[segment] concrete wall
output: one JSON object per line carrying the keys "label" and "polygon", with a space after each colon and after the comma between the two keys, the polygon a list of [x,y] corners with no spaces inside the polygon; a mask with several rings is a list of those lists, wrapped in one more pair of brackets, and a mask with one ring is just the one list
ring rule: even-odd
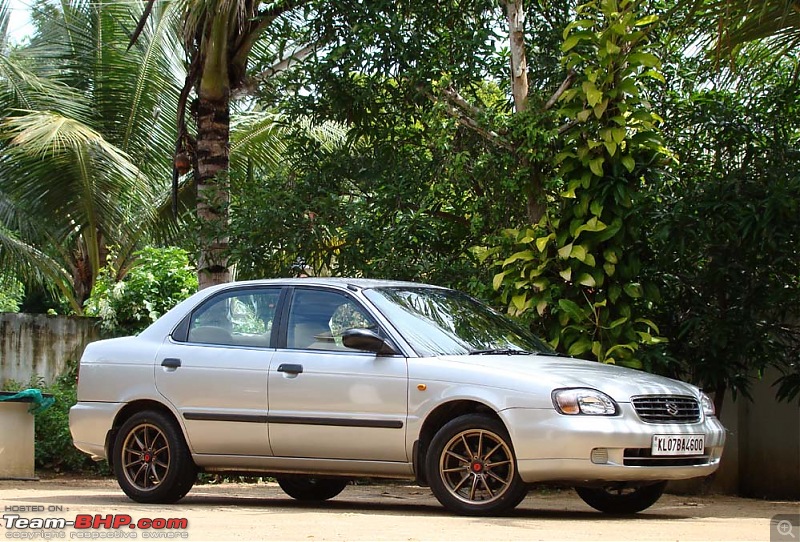
{"label": "concrete wall", "polygon": [[750,401],[740,396],[735,401],[727,394],[720,418],[728,433],[720,468],[711,479],[671,483],[669,490],[679,493],[692,493],[705,492],[735,494],[748,497],[774,499],[800,500],[800,411],[797,402],[778,402],[775,398],[775,389],[770,385],[781,376],[776,370],[768,370],[760,381],[755,382],[751,391],[754,400]]}
{"label": "concrete wall", "polygon": [[99,338],[98,319],[67,316],[52,316],[37,314],[0,313],[0,386],[7,380],[15,380],[27,385],[32,375],[42,376],[48,383],[63,372],[67,361],[79,359],[86,344]]}
{"label": "concrete wall", "polygon": [[781,374],[773,370],[766,372],[764,378],[753,388],[753,401],[737,400],[739,437],[739,494],[750,497],[800,500],[800,410],[796,401],[789,403],[776,401],[774,397],[775,389],[770,386]]}

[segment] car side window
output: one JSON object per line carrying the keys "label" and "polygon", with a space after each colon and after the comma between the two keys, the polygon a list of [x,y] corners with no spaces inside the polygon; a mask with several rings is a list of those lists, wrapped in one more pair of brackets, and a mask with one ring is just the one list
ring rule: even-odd
{"label": "car side window", "polygon": [[265,289],[263,290],[248,290],[222,294],[206,302],[193,313],[189,325],[188,342],[203,344],[243,346],[269,347],[271,335],[280,289]]}
{"label": "car side window", "polygon": [[346,295],[330,291],[296,289],[290,307],[287,329],[287,348],[334,351],[353,351],[342,344],[342,334],[349,329],[358,328],[368,328],[377,329],[377,324],[362,307]]}

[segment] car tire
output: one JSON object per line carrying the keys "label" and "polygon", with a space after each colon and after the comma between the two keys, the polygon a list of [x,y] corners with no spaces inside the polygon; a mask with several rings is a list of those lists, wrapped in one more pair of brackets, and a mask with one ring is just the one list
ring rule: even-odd
{"label": "car tire", "polygon": [[166,414],[156,411],[143,411],[135,414],[124,423],[117,434],[113,449],[114,470],[118,483],[122,489],[132,500],[143,503],[173,503],[184,497],[193,486],[197,476],[197,468],[193,461],[182,433],[175,422]]}
{"label": "car tire", "polygon": [[599,511],[611,514],[634,514],[650,507],[662,496],[667,485],[665,481],[643,486],[631,487],[621,484],[617,484],[600,487],[575,487],[576,491],[585,503]]}
{"label": "car tire", "polygon": [[499,420],[480,414],[468,414],[457,418],[447,423],[437,432],[432,440],[425,458],[428,482],[434,495],[445,508],[460,515],[497,515],[511,510],[519,504],[527,494],[528,488],[519,476],[511,440],[505,427]]}
{"label": "car tire", "polygon": [[345,488],[350,481],[346,479],[330,478],[317,478],[310,476],[296,476],[282,476],[277,478],[278,484],[285,493],[296,500],[308,502],[319,502],[331,499],[340,494]]}

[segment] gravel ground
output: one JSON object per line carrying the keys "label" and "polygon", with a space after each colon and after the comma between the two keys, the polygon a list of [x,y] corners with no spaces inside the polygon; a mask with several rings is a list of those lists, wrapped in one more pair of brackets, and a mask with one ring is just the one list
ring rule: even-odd
{"label": "gravel ground", "polygon": [[[393,483],[349,486],[340,496],[326,503],[308,506],[288,498],[275,483],[198,485],[179,503],[172,505],[140,505],[129,500],[111,479],[58,478],[37,481],[0,481],[0,505],[4,508],[0,537],[8,539],[123,539],[168,538],[193,540],[286,540],[309,541],[338,540],[356,541],[389,540],[485,541],[538,540],[647,540],[670,541],[717,540],[791,541],[791,535],[777,533],[776,514],[800,515],[800,503],[755,500],[723,496],[664,496],[655,506],[635,516],[623,518],[603,515],[586,506],[571,490],[536,490],[510,515],[498,518],[464,518],[446,513],[426,488]],[[160,518],[186,519],[186,527],[168,530],[135,528],[125,525],[117,529],[46,528],[34,518],[49,518],[85,521],[110,515],[123,523],[129,516],[132,523]],[[20,529],[20,519],[7,519],[14,515],[30,525]],[[800,537],[800,531],[793,527],[794,542]]]}

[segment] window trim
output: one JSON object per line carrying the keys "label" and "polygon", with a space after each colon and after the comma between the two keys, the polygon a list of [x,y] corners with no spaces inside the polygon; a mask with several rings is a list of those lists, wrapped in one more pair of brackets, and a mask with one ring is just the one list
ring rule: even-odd
{"label": "window trim", "polygon": [[369,307],[369,306],[348,291],[342,288],[313,285],[305,286],[293,286],[286,287],[285,295],[282,299],[280,314],[279,334],[274,347],[278,350],[297,352],[311,352],[329,354],[339,354],[350,355],[361,354],[369,356],[377,356],[373,353],[356,350],[331,350],[292,348],[288,348],[288,328],[290,312],[296,291],[308,291],[323,292],[339,294],[357,307],[371,319],[378,327],[381,334],[385,339],[399,354],[386,357],[403,357],[401,349],[397,347],[396,342],[387,331],[381,321]]}
{"label": "window trim", "polygon": [[[270,285],[266,286],[249,286],[237,288],[225,289],[205,299],[191,310],[179,323],[169,336],[175,343],[217,347],[252,348],[274,349],[281,320],[282,303],[287,293],[287,287],[278,285]],[[262,294],[266,291],[276,291],[278,295],[269,342],[268,346],[219,344],[215,343],[196,343],[188,341],[188,335],[191,322],[196,314],[204,308],[223,299],[228,299],[245,295]]]}

